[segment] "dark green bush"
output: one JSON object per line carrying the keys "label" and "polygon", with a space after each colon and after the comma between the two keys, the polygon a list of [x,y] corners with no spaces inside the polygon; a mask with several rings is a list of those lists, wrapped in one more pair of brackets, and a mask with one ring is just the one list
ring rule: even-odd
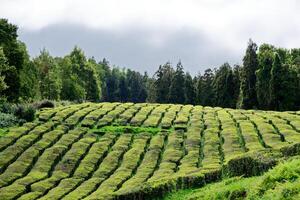
{"label": "dark green bush", "polygon": [[54,102],[53,102],[49,100],[42,100],[42,101],[34,103],[34,107],[37,109],[48,108],[54,108],[55,106]]}
{"label": "dark green bush", "polygon": [[9,113],[13,114],[14,108],[13,104],[9,103],[5,101],[0,101],[0,112],[9,114]]}
{"label": "dark green bush", "polygon": [[9,127],[18,124],[22,124],[25,122],[30,122],[34,120],[35,116],[36,109],[33,105],[29,104],[13,104],[6,101],[2,99],[0,99],[0,112],[2,116],[1,115],[0,122],[0,127]]}
{"label": "dark green bush", "polygon": [[22,119],[28,122],[30,122],[34,120],[35,116],[35,112],[36,112],[35,108],[31,105],[27,105],[17,104],[19,105],[15,105],[14,111],[14,115],[20,119]]}

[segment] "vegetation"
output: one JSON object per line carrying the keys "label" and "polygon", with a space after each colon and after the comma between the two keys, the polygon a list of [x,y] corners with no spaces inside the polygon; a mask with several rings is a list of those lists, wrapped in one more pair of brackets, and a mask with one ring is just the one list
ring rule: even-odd
{"label": "vegetation", "polygon": [[171,194],[164,198],[166,200],[177,199],[175,200],[202,199],[263,199],[267,200],[292,199],[300,199],[300,174],[299,170],[300,162],[299,156],[290,160],[280,164],[262,176],[249,178],[238,177],[230,178],[223,180],[219,183],[210,184],[200,189],[191,190],[185,190],[175,193]]}
{"label": "vegetation", "polygon": [[0,113],[0,128],[11,127],[18,124],[19,122],[20,121],[16,118],[17,117],[11,114],[1,113]]}
{"label": "vegetation", "polygon": [[[199,187],[226,178],[223,182],[194,191],[189,190],[171,195],[170,198],[179,198],[181,194],[197,198],[213,198],[245,197],[249,197],[272,199],[273,191],[278,190],[279,195],[298,195],[297,187],[299,159],[294,160],[275,169],[260,177],[247,179],[230,177],[247,177],[261,175],[276,164],[300,153],[300,113],[295,111],[283,112],[226,109],[218,107],[208,107],[176,104],[116,103],[84,103],[40,109],[37,113],[36,120],[25,123],[21,126],[2,131],[0,141],[0,199],[136,199],[146,199],[161,198],[168,193],[176,190]],[[260,187],[246,187],[247,184],[256,184],[261,182]],[[212,192],[208,197],[207,191]]]}
{"label": "vegetation", "polygon": [[[44,49],[36,58],[29,58],[25,44],[18,40],[17,27],[4,19],[0,19],[0,199],[7,200],[64,199],[158,199],[171,192],[189,188],[201,187],[213,182],[225,180],[198,190],[186,190],[167,197],[176,199],[186,196],[191,199],[263,199],[299,199],[299,158],[280,165],[264,175],[261,175],[279,163],[300,154],[300,49],[285,49],[266,44],[258,46],[250,39],[242,64],[231,67],[227,62],[215,69],[208,69],[194,77],[184,70],[183,64],[179,60],[175,70],[170,62],[159,66],[153,77],[132,70],[111,66],[107,60],[97,61],[93,58],[87,58],[79,47],[75,47],[69,54],[62,57],[53,57]],[[261,176],[252,178],[241,177]]]}
{"label": "vegetation", "polygon": [[107,132],[114,133],[132,133],[136,134],[146,132],[151,134],[155,134],[162,131],[162,129],[160,128],[149,127],[145,127],[125,126],[119,126],[113,125],[115,126],[105,126],[98,129],[93,129],[90,131],[96,134],[103,134]]}
{"label": "vegetation", "polygon": [[128,69],[123,69],[117,66],[111,66],[107,60],[97,61],[93,58],[87,58],[81,48],[75,46],[69,54],[62,57],[52,57],[47,50],[43,49],[37,57],[30,59],[26,49],[26,45],[18,40],[17,26],[11,24],[5,19],[0,19],[0,98],[17,103],[24,103],[38,101],[45,99],[59,101],[64,100],[76,102],[90,101],[95,102],[127,102],[140,103],[144,102],[189,104],[207,106],[217,106],[231,108],[274,110],[300,110],[300,105],[298,99],[300,99],[300,49],[289,49],[277,48],[268,44],[258,46],[250,39],[242,63],[233,67],[226,63],[217,68],[205,70],[203,74],[199,74],[193,77],[188,72],[184,73],[184,65],[179,60],[175,70],[170,62],[159,66],[152,78],[145,72],[144,74]]}

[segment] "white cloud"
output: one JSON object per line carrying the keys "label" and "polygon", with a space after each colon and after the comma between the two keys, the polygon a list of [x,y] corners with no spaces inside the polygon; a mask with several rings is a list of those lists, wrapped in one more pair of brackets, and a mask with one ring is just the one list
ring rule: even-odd
{"label": "white cloud", "polygon": [[133,27],[143,27],[148,30],[153,34],[149,39],[150,44],[152,41],[154,46],[160,46],[169,35],[185,28],[192,29],[206,35],[215,43],[219,43],[230,50],[237,51],[243,51],[247,41],[250,37],[259,43],[266,42],[285,47],[300,47],[300,4],[298,0],[199,0],[80,0],[0,0],[0,17],[8,18],[12,22],[18,24],[22,29],[36,31],[54,24],[71,24],[82,25],[94,29],[100,29],[114,31],[118,33],[129,30]]}

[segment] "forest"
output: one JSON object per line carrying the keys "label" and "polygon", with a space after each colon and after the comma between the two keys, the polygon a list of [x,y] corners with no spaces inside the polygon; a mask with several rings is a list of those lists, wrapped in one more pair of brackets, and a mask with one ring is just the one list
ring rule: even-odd
{"label": "forest", "polygon": [[76,46],[69,54],[62,57],[54,57],[44,48],[37,57],[31,58],[24,43],[18,39],[18,27],[5,19],[0,19],[0,86],[1,102],[21,103],[26,102],[33,102],[45,99],[59,101],[64,100],[76,102],[131,102],[138,103],[142,102],[186,104],[232,108],[272,110],[300,110],[300,48],[288,49],[277,47],[270,44],[263,44],[259,46],[250,39],[241,63],[233,66],[226,62],[218,67],[207,68],[204,72],[193,75],[185,71],[181,60],[175,65],[169,62],[160,65],[154,74],[150,75],[146,72],[142,73],[131,69],[112,65],[105,59],[98,61],[93,57],[87,57],[82,49]]}

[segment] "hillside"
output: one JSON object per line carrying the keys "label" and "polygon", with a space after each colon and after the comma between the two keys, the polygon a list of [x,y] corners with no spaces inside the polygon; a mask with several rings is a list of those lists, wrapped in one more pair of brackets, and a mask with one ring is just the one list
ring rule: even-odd
{"label": "hillside", "polygon": [[178,192],[176,192],[166,197],[165,200],[180,200],[213,199],[248,199],[257,200],[261,199],[268,200],[291,199],[300,199],[300,172],[299,168],[300,164],[299,156],[277,166],[262,176],[258,177],[244,178],[240,177],[236,177],[224,180],[219,183],[210,184],[202,188],[193,190],[185,190]]}
{"label": "hillside", "polygon": [[84,103],[80,104],[41,110],[38,114],[37,120],[32,123],[26,123],[21,127],[11,128],[8,133],[0,138],[0,199],[65,199],[148,199],[160,198],[170,191],[193,187],[199,187],[227,176],[248,176],[259,175],[276,165],[280,161],[299,153],[300,143],[300,112],[274,112],[247,110],[238,110],[186,105],[163,104],[103,103]]}

